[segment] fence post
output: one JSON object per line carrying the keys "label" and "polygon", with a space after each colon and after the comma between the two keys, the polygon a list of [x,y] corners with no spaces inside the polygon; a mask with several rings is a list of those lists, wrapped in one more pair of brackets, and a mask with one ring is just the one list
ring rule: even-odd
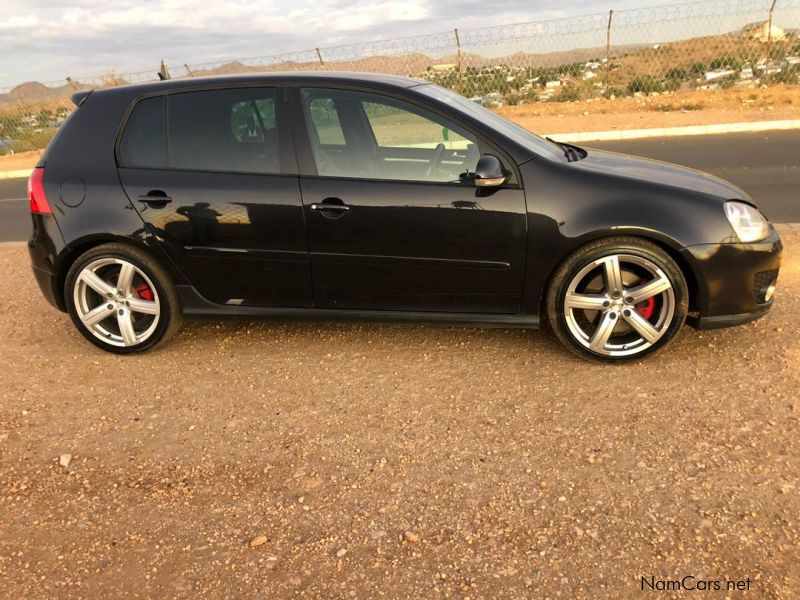
{"label": "fence post", "polygon": [[773,14],[777,1],[778,0],[773,0],[770,7],[767,24],[767,28],[766,57],[764,75],[764,82],[768,84],[770,78],[769,69],[772,53],[772,32]]}
{"label": "fence post", "polygon": [[164,81],[170,79],[168,68],[166,63],[162,58],[159,70],[157,74],[160,80]]}
{"label": "fence post", "polygon": [[460,38],[458,28],[454,28],[454,32],[457,50],[457,69],[459,84],[459,92],[463,94],[464,92],[464,83],[462,65],[462,54],[461,49]]}
{"label": "fence post", "polygon": [[70,76],[68,76],[67,75],[66,80],[68,84],[73,90],[77,90],[77,86],[76,85]]}
{"label": "fence post", "polygon": [[324,68],[325,65],[322,57],[321,52],[319,47],[315,48],[316,52],[320,65],[320,66]]}
{"label": "fence post", "polygon": [[194,77],[194,74],[192,70],[189,66],[189,65],[185,63],[184,66],[185,69],[189,77]]}
{"label": "fence post", "polygon": [[607,29],[606,50],[605,80],[606,94],[609,94],[610,86],[611,57],[611,29],[613,13],[613,10],[609,10]]}

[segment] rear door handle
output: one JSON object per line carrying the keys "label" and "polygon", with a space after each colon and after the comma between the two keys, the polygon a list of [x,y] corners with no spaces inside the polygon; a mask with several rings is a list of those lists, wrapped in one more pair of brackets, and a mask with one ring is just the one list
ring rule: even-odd
{"label": "rear door handle", "polygon": [[159,192],[151,192],[146,195],[140,195],[137,199],[139,202],[147,204],[155,207],[160,206],[164,206],[172,201],[172,198],[163,192]]}
{"label": "rear door handle", "polygon": [[342,212],[349,211],[350,207],[345,205],[325,204],[319,204],[315,203],[310,205],[311,210],[320,211],[337,211]]}

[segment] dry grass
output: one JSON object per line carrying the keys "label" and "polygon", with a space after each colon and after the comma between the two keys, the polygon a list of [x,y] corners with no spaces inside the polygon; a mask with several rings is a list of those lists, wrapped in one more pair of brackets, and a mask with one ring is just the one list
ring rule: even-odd
{"label": "dry grass", "polygon": [[539,103],[499,108],[498,112],[504,116],[514,119],[535,116],[581,115],[587,112],[596,115],[658,111],[664,111],[666,106],[671,110],[698,110],[731,111],[769,109],[777,109],[789,106],[796,107],[800,106],[800,86],[779,85],[768,88],[703,90],[681,91],[641,97],[623,97],[612,100],[603,98],[563,103]]}

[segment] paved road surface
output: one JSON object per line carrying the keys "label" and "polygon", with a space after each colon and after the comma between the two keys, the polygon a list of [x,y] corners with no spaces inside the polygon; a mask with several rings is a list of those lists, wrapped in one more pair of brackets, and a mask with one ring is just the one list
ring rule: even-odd
{"label": "paved road surface", "polygon": [[586,142],[586,146],[632,154],[685,165],[717,175],[734,183],[750,194],[769,218],[777,222],[800,222],[800,130],[785,131],[646,139],[612,142]]}
{"label": "paved road surface", "polygon": [[[685,165],[709,172],[731,181],[750,193],[767,215],[776,222],[800,222],[800,131],[779,131],[757,133],[646,139],[614,142],[588,142],[585,146],[644,156]],[[29,218],[27,212],[26,183],[24,179],[0,180],[0,241],[26,240],[29,232]]]}

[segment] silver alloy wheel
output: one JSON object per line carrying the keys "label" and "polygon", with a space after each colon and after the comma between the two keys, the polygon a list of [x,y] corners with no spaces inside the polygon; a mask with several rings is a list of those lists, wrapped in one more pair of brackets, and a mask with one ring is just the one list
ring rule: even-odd
{"label": "silver alloy wheel", "polygon": [[[76,280],[73,292],[74,303],[78,316],[83,324],[92,334],[106,343],[116,346],[124,347],[137,345],[147,340],[156,331],[160,314],[160,302],[155,286],[143,271],[131,263],[120,258],[102,258],[92,262],[82,269]],[[153,300],[141,298],[136,289],[135,282],[139,282],[139,287],[145,284],[152,294]]]}
{"label": "silver alloy wheel", "polygon": [[564,301],[564,315],[568,328],[576,341],[593,353],[613,357],[629,356],[643,351],[655,344],[666,332],[672,322],[675,310],[675,295],[672,284],[665,272],[652,261],[638,256],[625,254],[615,254],[600,258],[587,265],[572,278],[566,290]]}

